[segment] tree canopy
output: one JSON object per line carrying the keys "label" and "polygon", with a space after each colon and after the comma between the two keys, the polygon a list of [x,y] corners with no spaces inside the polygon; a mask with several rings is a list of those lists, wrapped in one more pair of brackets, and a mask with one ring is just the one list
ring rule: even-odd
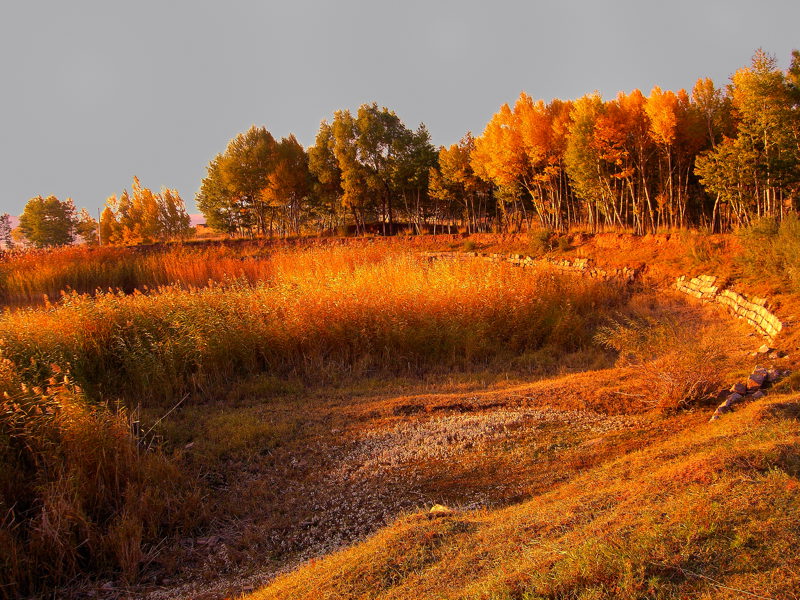
{"label": "tree canopy", "polygon": [[28,242],[38,248],[71,244],[75,238],[75,227],[77,222],[75,205],[71,199],[61,200],[54,196],[43,197],[37,196],[28,201],[20,218],[19,228],[21,233]]}

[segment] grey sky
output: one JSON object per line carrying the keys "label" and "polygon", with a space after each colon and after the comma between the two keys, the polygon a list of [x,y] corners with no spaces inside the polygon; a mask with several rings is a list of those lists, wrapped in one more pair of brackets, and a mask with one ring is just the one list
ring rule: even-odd
{"label": "grey sky", "polygon": [[761,47],[774,54],[785,69],[791,49],[799,46],[800,1],[790,0],[555,1],[317,1],[87,1],[1,0],[0,21],[0,212],[20,213],[29,196],[54,194],[96,211],[107,196],[128,187],[134,174],[150,188],[176,187],[194,212],[194,197],[208,162],[237,133],[254,124],[265,125],[277,138],[293,132],[304,145],[312,144],[320,121],[336,110],[374,101],[393,109],[411,128],[424,120],[436,145],[454,143],[469,129],[478,135],[502,102],[513,102],[523,89],[535,98],[573,98],[596,89],[611,98],[618,90],[690,87],[698,77],[709,76],[721,85]]}

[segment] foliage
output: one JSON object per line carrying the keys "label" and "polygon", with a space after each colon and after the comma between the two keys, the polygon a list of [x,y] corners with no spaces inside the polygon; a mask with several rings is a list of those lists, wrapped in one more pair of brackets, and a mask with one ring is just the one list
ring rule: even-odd
{"label": "foliage", "polygon": [[98,241],[97,235],[98,227],[98,223],[89,213],[84,207],[78,212],[75,228],[75,230],[85,244],[92,246],[97,245]]}
{"label": "foliage", "polygon": [[335,111],[332,124],[322,121],[315,146],[309,149],[311,170],[319,180],[326,201],[339,200],[342,210],[351,214],[357,230],[361,230],[373,215],[380,223],[382,233],[392,233],[396,214],[405,208],[405,214],[417,221],[417,231],[423,218],[429,189],[429,172],[436,162],[436,154],[430,142],[430,135],[422,123],[416,131],[409,130],[394,112],[374,103],[361,105],[355,117],[347,110]]}
{"label": "foliage", "polygon": [[759,50],[753,58],[751,67],[740,69],[732,78],[731,101],[737,120],[735,137],[726,138],[712,150],[698,159],[696,171],[709,193],[716,195],[719,201],[728,207],[737,226],[747,225],[758,216],[781,216],[786,209],[796,208],[792,202],[800,184],[800,151],[796,141],[800,126],[800,109],[791,84],[791,72],[787,75],[777,69],[775,58]]}
{"label": "foliage", "polygon": [[782,280],[787,289],[794,292],[800,292],[800,217],[795,213],[788,213],[781,222],[773,217],[767,217],[754,221],[750,227],[742,228],[737,232],[743,247],[743,252],[737,259],[744,272],[760,281],[766,272],[772,277]]}
{"label": "foliage", "polygon": [[71,199],[60,201],[54,195],[44,198],[38,196],[28,201],[20,218],[19,229],[27,241],[38,248],[70,244],[74,241],[76,221],[75,206]]}
{"label": "foliage", "polygon": [[209,227],[231,234],[272,234],[276,229],[284,235],[298,232],[309,211],[310,177],[306,152],[292,135],[277,142],[264,127],[253,126],[247,132],[239,134],[229,142],[224,153],[218,154],[209,164],[196,199]]}
{"label": "foliage", "polygon": [[181,239],[188,237],[190,233],[190,219],[183,201],[176,190],[165,188],[159,193],[154,193],[148,188],[142,187],[138,178],[134,176],[131,194],[125,190],[119,197],[111,196],[107,201],[98,225],[101,243],[105,245],[131,245],[152,243],[158,241]]}
{"label": "foliage", "polygon": [[619,353],[619,364],[636,366],[649,388],[649,396],[644,402],[662,411],[673,410],[693,405],[708,398],[720,383],[723,361],[723,354],[716,343],[716,337],[705,332],[700,332],[690,323],[676,321],[663,314],[635,314],[611,322],[599,328],[595,336],[596,342]]}

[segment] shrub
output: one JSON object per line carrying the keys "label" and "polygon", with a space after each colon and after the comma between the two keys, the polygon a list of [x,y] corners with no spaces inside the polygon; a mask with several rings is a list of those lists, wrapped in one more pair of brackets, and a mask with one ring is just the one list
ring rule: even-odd
{"label": "shrub", "polygon": [[666,411],[687,407],[707,398],[718,387],[723,360],[723,354],[714,342],[715,336],[703,331],[698,331],[689,324],[677,321],[666,315],[641,314],[613,320],[607,325],[599,328],[595,338],[596,342],[619,353],[619,364],[638,367],[649,393],[644,402],[659,410]]}
{"label": "shrub", "polygon": [[528,229],[528,252],[532,255],[536,256],[544,254],[552,250],[552,241],[554,237],[554,232],[547,229]]}

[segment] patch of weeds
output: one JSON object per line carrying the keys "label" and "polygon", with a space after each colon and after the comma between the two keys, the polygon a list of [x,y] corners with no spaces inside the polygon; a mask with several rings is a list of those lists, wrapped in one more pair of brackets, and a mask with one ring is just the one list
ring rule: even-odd
{"label": "patch of weeds", "polygon": [[528,232],[528,253],[534,256],[545,254],[553,249],[554,232],[548,229],[530,229]]}

